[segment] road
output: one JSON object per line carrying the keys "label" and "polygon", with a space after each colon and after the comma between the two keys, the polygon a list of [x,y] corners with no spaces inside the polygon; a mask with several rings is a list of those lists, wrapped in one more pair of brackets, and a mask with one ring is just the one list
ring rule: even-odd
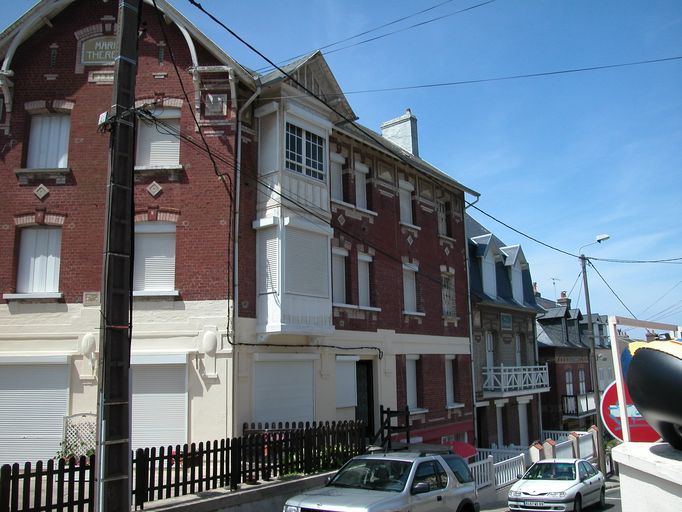
{"label": "road", "polygon": [[[603,510],[610,512],[621,512],[621,502],[620,487],[616,487],[606,490],[606,499],[607,505]],[[481,512],[508,512],[509,509],[505,506],[500,508],[490,507],[481,507]],[[585,509],[589,512],[599,510],[599,506],[593,506]]]}

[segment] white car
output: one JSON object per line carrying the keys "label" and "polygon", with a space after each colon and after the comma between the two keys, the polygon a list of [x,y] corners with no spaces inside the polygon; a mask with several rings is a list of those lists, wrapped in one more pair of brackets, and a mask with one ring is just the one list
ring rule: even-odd
{"label": "white car", "polygon": [[461,457],[451,454],[429,454],[410,452],[391,452],[354,457],[341,468],[325,487],[308,491],[288,499],[284,505],[283,512],[406,512],[411,511],[446,512],[479,512],[478,497],[474,481],[467,464]]}
{"label": "white car", "polygon": [[570,511],[581,512],[584,507],[594,504],[599,504],[601,508],[605,508],[605,479],[602,473],[596,469],[588,462],[582,459],[550,459],[536,462],[528,470],[510,489],[508,495],[508,506],[511,511]]}

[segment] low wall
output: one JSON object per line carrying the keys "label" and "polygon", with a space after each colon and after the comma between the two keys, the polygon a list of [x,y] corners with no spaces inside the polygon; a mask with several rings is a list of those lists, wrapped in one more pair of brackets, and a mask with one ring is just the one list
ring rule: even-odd
{"label": "low wall", "polygon": [[294,480],[272,483],[264,483],[251,486],[243,485],[240,490],[234,492],[224,489],[214,490],[191,495],[164,500],[145,503],[145,511],[165,512],[177,511],[200,512],[258,512],[281,511],[287,499],[308,489],[324,485],[326,478],[336,473],[334,471],[326,473],[305,477],[298,478]]}

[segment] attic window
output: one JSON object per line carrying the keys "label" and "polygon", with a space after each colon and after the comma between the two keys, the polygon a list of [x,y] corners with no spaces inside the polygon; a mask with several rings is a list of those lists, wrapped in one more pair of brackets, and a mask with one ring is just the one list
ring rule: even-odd
{"label": "attic window", "polygon": [[207,93],[204,98],[204,116],[225,116],[227,113],[227,94],[223,93],[218,94],[214,93]]}

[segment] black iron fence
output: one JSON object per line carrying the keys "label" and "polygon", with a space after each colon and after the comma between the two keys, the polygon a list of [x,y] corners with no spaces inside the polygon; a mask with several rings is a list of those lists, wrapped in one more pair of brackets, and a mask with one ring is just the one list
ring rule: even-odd
{"label": "black iron fence", "polygon": [[[321,422],[316,423],[245,425],[243,437],[165,447],[138,449],[132,455],[132,502],[135,508],[143,509],[147,502],[228,487],[236,491],[242,483],[254,483],[291,474],[307,474],[338,468],[349,458],[364,452],[364,424],[360,422]],[[0,512],[45,511],[90,511],[94,509],[94,480],[95,456],[23,464],[3,465],[0,469]]]}

